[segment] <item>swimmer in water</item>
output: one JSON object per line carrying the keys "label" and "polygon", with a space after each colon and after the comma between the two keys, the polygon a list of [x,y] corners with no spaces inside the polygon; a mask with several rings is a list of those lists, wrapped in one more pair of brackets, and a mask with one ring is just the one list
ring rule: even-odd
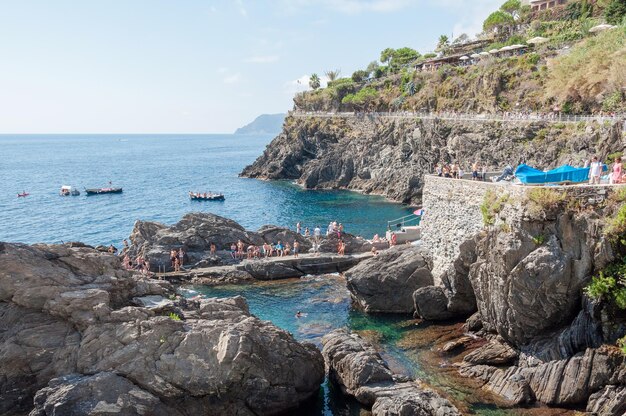
{"label": "swimmer in water", "polygon": [[297,311],[296,315],[294,316],[297,318],[303,317],[303,315],[301,311]]}

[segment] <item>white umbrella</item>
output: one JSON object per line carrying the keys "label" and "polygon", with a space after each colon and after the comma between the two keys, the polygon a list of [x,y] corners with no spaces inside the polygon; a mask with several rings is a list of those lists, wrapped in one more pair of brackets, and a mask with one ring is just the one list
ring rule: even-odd
{"label": "white umbrella", "polygon": [[479,58],[481,55],[477,53],[473,53],[475,54],[470,55],[470,57],[476,59],[474,58]]}
{"label": "white umbrella", "polygon": [[480,55],[484,56],[488,56],[491,54],[488,52],[484,52],[484,51],[480,53]]}
{"label": "white umbrella", "polygon": [[527,40],[527,43],[530,44],[541,44],[549,41],[549,39],[544,37],[538,36],[531,39]]}
{"label": "white umbrella", "polygon": [[509,47],[509,50],[514,50],[519,49],[526,48],[526,45],[515,44],[517,45],[513,45]]}
{"label": "white umbrella", "polygon": [[458,59],[462,60],[466,60],[471,59],[467,56],[463,56]]}
{"label": "white umbrella", "polygon": [[499,50],[497,49],[493,49],[488,52],[491,54],[495,54],[499,52]]}
{"label": "white umbrella", "polygon": [[510,46],[506,46],[502,48],[499,51],[501,52],[510,50],[513,48]]}
{"label": "white umbrella", "polygon": [[589,32],[594,33],[600,32],[606,30],[614,28],[614,26],[607,24],[602,24],[595,26],[590,29]]}

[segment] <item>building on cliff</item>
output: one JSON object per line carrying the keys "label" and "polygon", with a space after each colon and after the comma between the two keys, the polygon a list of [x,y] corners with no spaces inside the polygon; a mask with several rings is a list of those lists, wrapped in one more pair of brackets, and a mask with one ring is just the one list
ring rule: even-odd
{"label": "building on cliff", "polygon": [[527,0],[522,2],[522,3],[530,6],[533,12],[550,9],[557,6],[566,4],[569,0]]}

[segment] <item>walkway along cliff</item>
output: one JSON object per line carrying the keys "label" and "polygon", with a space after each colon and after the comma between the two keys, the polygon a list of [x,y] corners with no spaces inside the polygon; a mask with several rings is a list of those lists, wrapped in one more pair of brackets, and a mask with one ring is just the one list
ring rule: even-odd
{"label": "walkway along cliff", "polygon": [[[357,304],[382,312],[399,312],[397,304],[425,319],[434,320],[467,317],[466,329],[484,340],[482,346],[465,355],[459,366],[460,375],[478,380],[485,390],[495,393],[512,406],[537,402],[557,406],[571,406],[604,415],[622,415],[626,410],[626,372],[625,355],[618,346],[626,333],[626,295],[623,234],[626,229],[626,188],[617,186],[519,187],[426,176],[423,196],[424,210],[422,248],[393,248],[386,255],[397,252],[393,259],[380,256],[363,262],[347,273],[348,285]],[[388,311],[383,306],[385,293],[392,300]],[[387,292],[384,288],[396,281],[401,282]],[[378,294],[377,304],[370,301],[373,292]]]}
{"label": "walkway along cliff", "polygon": [[577,165],[594,154],[605,156],[623,148],[622,123],[607,121],[562,122],[557,120],[489,120],[477,116],[472,120],[459,120],[413,116],[383,117],[379,115],[363,113],[353,117],[338,115],[333,117],[312,115],[304,116],[296,112],[288,115],[281,134],[268,145],[264,152],[254,163],[243,170],[240,176],[265,179],[286,179],[295,181],[308,189],[331,189],[342,188],[383,195],[395,201],[415,204],[420,203],[425,174],[432,173],[437,163],[460,163],[467,172],[475,161],[494,169],[522,162],[543,168],[554,167],[564,163]]}

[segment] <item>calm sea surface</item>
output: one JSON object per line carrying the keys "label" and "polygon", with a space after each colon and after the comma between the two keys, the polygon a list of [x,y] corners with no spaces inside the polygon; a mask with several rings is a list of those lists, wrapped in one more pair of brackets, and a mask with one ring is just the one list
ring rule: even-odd
{"label": "calm sea surface", "polygon": [[[375,233],[383,233],[388,221],[406,215],[412,211],[407,207],[387,202],[383,198],[342,191],[305,191],[288,182],[268,182],[237,177],[238,173],[260,155],[272,136],[198,135],[0,135],[0,241],[33,243],[38,242],[55,243],[65,241],[81,241],[91,244],[120,245],[121,240],[129,236],[135,220],[149,220],[172,224],[178,221],[185,213],[201,211],[213,213],[233,219],[249,229],[256,229],[265,223],[294,227],[299,220],[306,226],[313,227],[318,224],[323,227],[333,220],[343,223],[349,232],[370,237]],[[205,202],[189,201],[187,193],[191,191],[222,191],[227,199],[223,202]],[[124,189],[123,194],[86,196],[83,188],[106,187],[109,181]],[[61,197],[58,192],[62,185],[76,186],[82,193],[76,197]],[[31,194],[25,198],[17,198],[17,193],[24,191]]]}

